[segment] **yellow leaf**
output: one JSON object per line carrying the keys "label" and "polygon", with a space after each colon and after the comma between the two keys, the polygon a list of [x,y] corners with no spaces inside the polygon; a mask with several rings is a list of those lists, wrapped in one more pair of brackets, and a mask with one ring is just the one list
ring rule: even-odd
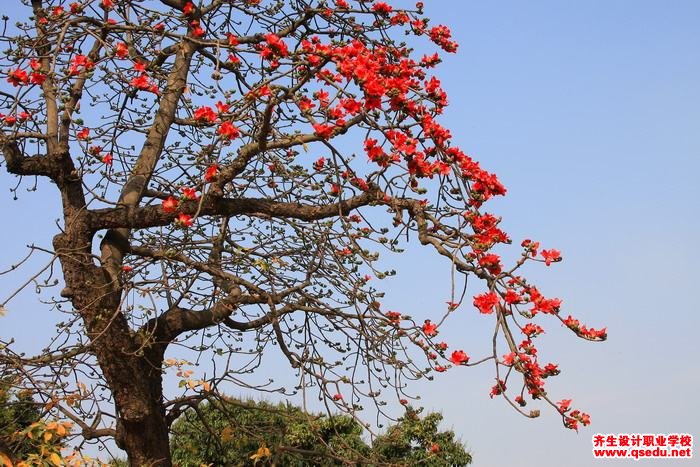
{"label": "yellow leaf", "polygon": [[13,465],[11,461],[8,456],[0,452],[0,460],[2,463],[2,467],[13,467]]}
{"label": "yellow leaf", "polygon": [[52,436],[53,436],[51,432],[45,432],[43,436],[45,442],[47,442],[51,440]]}
{"label": "yellow leaf", "polygon": [[62,464],[60,456],[56,453],[52,453],[49,458],[54,465],[58,467],[60,467]]}
{"label": "yellow leaf", "polygon": [[226,442],[232,439],[233,435],[233,430],[229,425],[222,430],[221,435],[221,441]]}
{"label": "yellow leaf", "polygon": [[269,449],[265,446],[263,445],[258,449],[256,453],[250,456],[250,459],[254,460],[254,464],[256,464],[262,459],[270,457],[271,453]]}

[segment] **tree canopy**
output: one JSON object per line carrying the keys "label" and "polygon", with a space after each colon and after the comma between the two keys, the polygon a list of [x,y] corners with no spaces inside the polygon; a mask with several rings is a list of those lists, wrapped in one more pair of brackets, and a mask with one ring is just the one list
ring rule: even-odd
{"label": "tree canopy", "polygon": [[[379,412],[412,394],[409,382],[456,368],[484,363],[493,365],[496,377],[490,396],[500,396],[525,416],[536,417],[540,411],[520,408],[534,398],[552,407],[569,429],[589,424],[589,415],[546,393],[544,380],[559,373],[556,363],[542,362],[534,343],[545,321],[563,325],[587,340],[605,340],[606,330],[590,328],[560,313],[561,300],[545,296],[519,272],[524,263],[539,262],[547,266],[562,259],[559,251],[525,239],[510,263],[495,251],[512,243],[497,217],[483,209],[487,200],[507,193],[500,180],[454,143],[451,131],[439,123],[449,100],[434,72],[444,54],[458,50],[448,26],[431,24],[420,2],[410,9],[361,0],[124,0],[25,0],[26,13],[0,35],[6,51],[0,62],[5,79],[0,94],[3,166],[11,177],[3,179],[18,198],[33,185],[60,200],[61,214],[51,246],[31,245],[29,256],[49,255],[48,265],[34,276],[43,300],[62,315],[54,337],[35,358],[22,355],[7,341],[0,342],[0,365],[23,375],[18,388],[30,388],[55,414],[76,423],[75,435],[89,441],[111,438],[128,453],[130,465],[171,466],[168,433],[179,415],[224,389],[273,391],[319,398],[331,407],[357,417],[365,404],[374,403]],[[383,281],[396,273],[390,259],[410,242],[425,246],[451,266],[452,291],[446,307],[423,321],[383,305]],[[467,342],[444,342],[438,333],[457,310],[494,321],[493,347],[465,351]],[[272,358],[283,358],[297,382],[291,387],[274,379],[265,365]],[[179,390],[163,383],[179,379]]]}
{"label": "tree canopy", "polygon": [[349,415],[309,414],[292,405],[222,399],[187,410],[173,425],[171,442],[173,462],[181,466],[208,464],[220,466],[283,465],[292,467],[344,465],[349,462],[353,465],[469,465],[471,457],[451,431],[437,431],[442,415],[434,412],[422,417],[409,407],[403,417],[369,445],[362,438],[362,426]]}

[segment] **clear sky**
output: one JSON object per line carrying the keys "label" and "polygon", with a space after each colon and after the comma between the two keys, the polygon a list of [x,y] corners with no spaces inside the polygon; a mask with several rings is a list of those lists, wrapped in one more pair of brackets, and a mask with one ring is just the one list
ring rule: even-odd
{"label": "clear sky", "polygon": [[[700,404],[696,395],[700,383],[699,307],[695,299],[696,268],[700,260],[700,182],[700,3],[694,0],[669,2],[636,0],[520,1],[425,0],[426,10],[434,22],[449,24],[461,47],[440,66],[438,73],[451,101],[442,123],[455,135],[455,142],[498,175],[510,191],[507,197],[490,203],[489,210],[503,216],[505,228],[516,241],[529,236],[562,251],[565,261],[549,268],[529,269],[543,293],[564,299],[563,315],[572,314],[594,327],[608,326],[610,340],[600,345],[579,340],[552,321],[539,345],[544,361],[555,360],[564,371],[548,385],[553,398],[569,397],[592,415],[592,426],[577,433],[564,429],[558,416],[545,408],[539,420],[527,420],[487,393],[493,382],[492,367],[451,370],[432,383],[416,385],[426,407],[439,410],[472,451],[476,467],[631,465],[633,461],[594,461],[591,452],[591,435],[598,433],[690,433],[700,437]],[[448,266],[432,255],[415,248],[396,260],[400,276],[382,284],[390,289],[388,304],[417,317],[443,310],[448,294]],[[44,214],[53,208],[52,187],[45,186],[44,193],[28,193],[15,203],[7,193],[0,200],[2,219],[0,263],[3,267],[21,255],[23,245],[34,241],[48,245],[56,225]],[[16,336],[28,350],[40,344],[43,324],[53,319],[28,292],[10,304],[8,316],[0,319],[0,337]],[[491,325],[467,305],[444,332],[451,341],[462,340],[464,349],[474,356],[486,353]],[[700,455],[696,444],[694,461],[643,461],[645,466],[691,465]],[[29,277],[30,269],[11,280],[0,275],[1,299],[18,277]],[[0,184],[5,191],[13,183],[1,170]]]}

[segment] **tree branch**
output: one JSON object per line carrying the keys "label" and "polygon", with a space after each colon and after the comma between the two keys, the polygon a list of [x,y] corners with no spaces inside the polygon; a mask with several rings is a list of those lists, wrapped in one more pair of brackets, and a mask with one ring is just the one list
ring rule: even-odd
{"label": "tree branch", "polygon": [[[136,207],[141,199],[160,157],[171,126],[175,118],[178,103],[185,89],[191,61],[196,47],[193,43],[186,40],[180,44],[180,48],[172,70],[168,77],[166,89],[160,101],[159,109],[150,128],[138,159],[133,168],[130,176],[123,188],[119,200],[119,204],[128,207]],[[108,232],[101,245],[101,262],[112,278],[117,278],[123,261],[123,257],[128,248],[129,226],[125,225],[118,231]]]}
{"label": "tree branch", "polygon": [[5,161],[8,172],[17,175],[35,175],[52,177],[55,171],[49,159],[45,156],[36,155],[34,156],[25,156],[20,149],[15,140],[9,138],[4,134],[0,136],[0,142]]}
{"label": "tree branch", "polygon": [[[309,204],[282,202],[256,198],[222,199],[205,198],[201,204],[201,209],[196,202],[184,202],[180,211],[191,214],[198,212],[200,216],[228,216],[245,215],[261,217],[289,218],[310,221],[346,215],[353,210],[383,200],[382,193],[377,190],[370,190],[354,197],[334,203],[319,206]],[[117,207],[88,211],[89,224],[94,231],[106,229],[127,228],[144,228],[167,225],[177,217],[174,213],[167,213],[159,206],[131,207],[119,206]]]}

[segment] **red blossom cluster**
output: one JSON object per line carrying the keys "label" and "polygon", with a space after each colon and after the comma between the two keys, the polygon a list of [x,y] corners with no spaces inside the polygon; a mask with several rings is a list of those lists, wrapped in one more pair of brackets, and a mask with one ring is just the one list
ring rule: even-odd
{"label": "red blossom cluster", "polygon": [[607,338],[607,328],[603,328],[599,329],[589,328],[585,325],[581,324],[578,320],[569,315],[567,318],[562,320],[564,324],[578,335],[585,338],[593,340],[603,340]]}
{"label": "red blossom cluster", "polygon": [[129,84],[135,88],[141,90],[146,90],[154,93],[155,94],[159,94],[159,89],[156,83],[151,80],[146,70],[146,64],[139,62],[134,62],[133,70],[139,73],[139,74],[131,80]]}

